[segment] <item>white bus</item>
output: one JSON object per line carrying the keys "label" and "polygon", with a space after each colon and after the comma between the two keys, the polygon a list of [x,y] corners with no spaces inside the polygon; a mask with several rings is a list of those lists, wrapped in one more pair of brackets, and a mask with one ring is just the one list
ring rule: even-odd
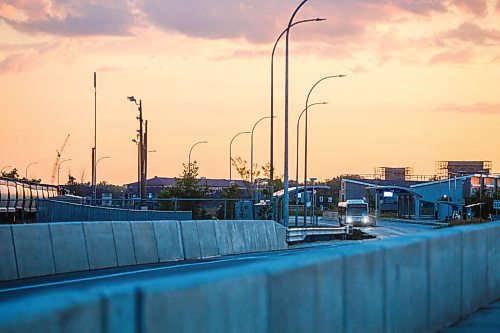
{"label": "white bus", "polygon": [[368,212],[368,203],[360,199],[355,200],[348,200],[344,202],[339,202],[338,207],[338,213],[339,223],[341,226],[347,224],[355,226],[369,226],[367,225],[375,226],[375,219],[370,219]]}

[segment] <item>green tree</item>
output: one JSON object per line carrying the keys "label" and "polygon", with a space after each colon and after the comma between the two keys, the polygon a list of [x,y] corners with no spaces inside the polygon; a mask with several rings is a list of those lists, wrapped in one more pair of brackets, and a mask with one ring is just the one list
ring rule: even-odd
{"label": "green tree", "polygon": [[[201,199],[207,196],[209,189],[206,183],[203,185],[199,185],[198,174],[199,168],[195,161],[189,165],[183,164],[184,169],[180,177],[175,179],[175,185],[170,188],[161,191],[158,196],[159,199]],[[183,210],[192,211],[193,219],[198,219],[207,218],[206,213],[200,202],[195,200],[186,201],[180,200],[177,206],[177,210]],[[172,201],[160,202],[159,209],[162,210],[170,210],[174,209]]]}
{"label": "green tree", "polygon": [[19,176],[17,168],[13,168],[8,172],[2,171],[2,177],[14,179],[19,179]]}

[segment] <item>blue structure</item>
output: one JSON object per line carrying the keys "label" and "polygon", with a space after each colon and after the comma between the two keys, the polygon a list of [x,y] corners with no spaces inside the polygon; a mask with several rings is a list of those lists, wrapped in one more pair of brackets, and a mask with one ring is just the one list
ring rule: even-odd
{"label": "blue structure", "polygon": [[388,213],[394,214],[401,218],[433,218],[441,220],[451,219],[464,214],[465,198],[476,193],[482,189],[486,194],[496,192],[500,187],[500,176],[485,174],[473,174],[464,176],[448,178],[434,181],[414,181],[367,179],[352,179],[346,178],[342,179],[339,201],[344,201],[350,199],[357,199],[374,200],[375,209],[378,216]]}

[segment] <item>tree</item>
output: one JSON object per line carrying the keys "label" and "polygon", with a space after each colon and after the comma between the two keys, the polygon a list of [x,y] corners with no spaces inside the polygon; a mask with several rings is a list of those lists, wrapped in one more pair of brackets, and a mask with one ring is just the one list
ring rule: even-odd
{"label": "tree", "polygon": [[[209,189],[206,183],[203,185],[199,185],[198,174],[199,168],[196,163],[196,161],[188,165],[183,164],[184,169],[180,177],[175,179],[175,185],[170,188],[161,191],[158,196],[159,199],[200,199],[205,197],[209,193]],[[188,200],[184,201],[180,200],[177,209],[180,210],[185,210],[192,211],[193,219],[206,218],[206,213],[199,201]],[[162,210],[171,210],[174,208],[171,201],[160,202],[159,209]]]}
{"label": "tree", "polygon": [[[250,182],[250,176],[251,172],[249,167],[247,167],[247,162],[240,157],[235,157],[237,158],[232,158],[231,163],[236,169],[242,180],[244,180],[247,185],[247,188],[252,185]],[[253,173],[253,177],[254,181],[261,175],[261,171],[265,178],[270,178],[270,163],[268,163],[259,169],[258,164],[254,164]],[[273,184],[274,191],[278,191],[283,189],[283,181],[282,176],[275,177]],[[267,189],[264,189],[264,195],[270,196],[268,187]]]}
{"label": "tree", "polygon": [[14,179],[19,179],[19,176],[17,168],[14,168],[10,170],[12,171],[6,172],[2,171],[2,177]]}
{"label": "tree", "polygon": [[217,212],[217,218],[221,219],[230,218],[234,218],[235,212],[235,199],[241,198],[241,191],[237,185],[233,183],[229,188],[224,188],[222,191],[222,197],[225,199],[233,199],[231,200],[225,200],[225,207],[226,211],[224,215],[224,202],[219,208]]}

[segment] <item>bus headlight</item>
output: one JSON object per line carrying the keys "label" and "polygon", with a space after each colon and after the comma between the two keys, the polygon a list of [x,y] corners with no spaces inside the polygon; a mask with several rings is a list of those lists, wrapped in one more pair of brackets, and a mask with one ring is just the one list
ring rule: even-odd
{"label": "bus headlight", "polygon": [[364,216],[362,219],[363,223],[368,223],[369,221],[369,217],[368,216]]}
{"label": "bus headlight", "polygon": [[346,222],[348,223],[352,223],[353,222],[353,218],[351,216],[347,216],[349,217],[346,217]]}

